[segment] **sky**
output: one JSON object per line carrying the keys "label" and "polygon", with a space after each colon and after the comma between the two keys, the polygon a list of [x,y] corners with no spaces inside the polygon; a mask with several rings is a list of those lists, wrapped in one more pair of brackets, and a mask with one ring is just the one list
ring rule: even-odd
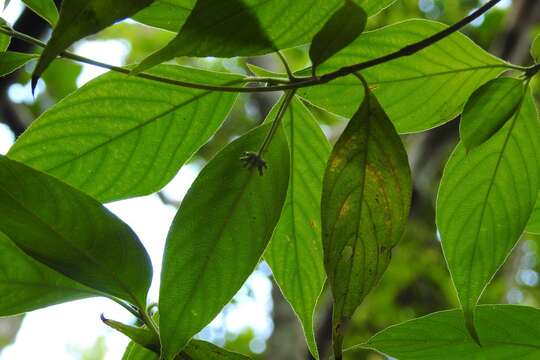
{"label": "sky", "polygon": [[[80,358],[80,350],[91,348],[100,336],[104,336],[107,349],[106,360],[120,360],[128,342],[127,338],[105,326],[100,320],[100,314],[104,313],[106,317],[130,323],[133,319],[127,311],[109,300],[101,298],[92,298],[54,306],[27,314],[14,344],[6,348],[0,355],[0,360],[42,359],[75,360]],[[235,303],[228,305],[225,309],[206,329],[201,332],[200,337],[219,343],[223,341],[225,332],[238,333],[248,328],[253,329],[256,337],[251,345],[254,350],[264,351],[264,341],[271,335],[272,325],[270,314],[272,308],[271,295],[272,286],[268,277],[270,273],[267,266],[263,265],[247,281],[245,285],[235,297]],[[138,235],[145,246],[152,260],[154,269],[154,277],[149,299],[157,302],[159,290],[159,279],[163,250],[168,230],[176,211],[173,207],[164,205],[156,195],[120,201],[106,206],[128,224]],[[78,54],[115,65],[123,65],[123,61],[129,50],[124,42],[114,41],[84,41],[76,45],[75,50]],[[193,163],[183,167],[175,178],[164,190],[165,194],[173,199],[181,200],[196,177],[202,164]],[[16,85],[9,90],[9,95],[15,102],[30,102],[32,97],[29,85]],[[5,154],[14,141],[13,135],[5,125],[0,124],[0,154]],[[12,0],[2,16],[11,23],[17,18],[23,8],[20,0]],[[86,65],[77,83],[81,85],[102,74],[104,70]]]}

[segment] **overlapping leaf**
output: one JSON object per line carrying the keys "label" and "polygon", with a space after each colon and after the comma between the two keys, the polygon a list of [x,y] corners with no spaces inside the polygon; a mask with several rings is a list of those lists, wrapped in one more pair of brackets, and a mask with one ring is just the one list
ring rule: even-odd
{"label": "overlapping leaf", "polygon": [[459,144],[447,164],[441,183],[437,203],[437,222],[447,263],[461,303],[465,313],[469,330],[474,336],[473,310],[487,284],[505,260],[523,232],[535,205],[540,187],[540,137],[540,126],[532,96],[528,94],[516,115],[488,141],[467,154],[463,145]]}
{"label": "overlapping leaf", "polygon": [[[330,17],[342,4],[343,0],[324,0],[302,1],[276,0],[199,0],[180,31],[177,37],[162,49],[153,54],[143,61],[133,72],[140,72],[175,57],[186,56],[204,57],[208,56],[223,57],[250,56],[263,54],[286,48],[308,43]],[[369,11],[377,11],[393,1],[385,1],[381,4],[369,6]]]}
{"label": "overlapping leaf", "polygon": [[[111,201],[155,192],[172,179],[179,169],[213,134],[224,120],[233,104],[237,94],[230,94],[189,89],[114,73],[109,73],[90,82],[42,115],[16,143],[8,153],[9,157],[51,174],[102,201]],[[236,76],[176,66],[160,66],[151,73],[172,79],[214,84],[222,84],[241,79]]]}
{"label": "overlapping leaf", "polygon": [[462,119],[460,125],[460,133],[463,144],[468,152],[486,141],[493,135],[512,117],[521,103],[523,98],[525,88],[522,80],[511,78],[498,78],[488,82],[475,91],[466,104],[462,115]]}
{"label": "overlapping leaf", "polygon": [[[60,13],[60,17],[51,37],[40,58],[32,76],[32,87],[35,87],[38,79],[52,61],[63,51],[76,41],[82,38],[95,33],[111,25],[117,21],[133,15],[153,2],[153,0],[63,0]],[[41,2],[32,0],[35,5]]]}
{"label": "overlapping leaf", "polygon": [[[208,342],[197,340],[191,340],[186,347],[183,352],[178,355],[174,360],[249,360],[250,358],[240,354],[228,351]],[[140,346],[135,343],[131,342],[128,346],[123,356],[122,360],[159,360],[159,356],[153,352]]]}
{"label": "overlapping leaf", "polygon": [[344,48],[352,42],[363,32],[367,22],[367,15],[363,9],[350,0],[346,0],[343,6],[336,11],[325,24],[321,30],[315,35],[310,46],[309,53],[312,64],[314,70],[336,53]]}
{"label": "overlapping leaf", "polygon": [[359,348],[370,348],[400,360],[453,360],[457,359],[480,360],[502,360],[513,359],[534,360],[540,358],[540,310],[529,307],[510,305],[487,305],[478,307],[477,316],[477,327],[482,346],[478,346],[468,335],[462,320],[462,311],[456,310],[438,312],[394,326],[388,328],[377,334]]}
{"label": "overlapping leaf", "polygon": [[[375,67],[362,71],[370,86],[399,132],[404,133],[422,131],[440,125],[461,113],[463,106],[474,90],[487,81],[494,78],[504,70],[506,64],[483,50],[462,34],[455,33],[416,54],[379,65]],[[362,34],[358,39],[319,67],[318,73],[322,74],[349,65],[372,59],[399,50],[405,46],[428,37],[445,28],[443,24],[425,20],[409,20],[380,29]],[[349,118],[354,114],[363,97],[361,86],[353,75],[330,82],[325,85],[300,90],[299,94],[315,104],[344,117]]]}
{"label": "overlapping leaf", "polygon": [[340,352],[344,327],[364,298],[381,278],[389,263],[392,249],[400,239],[406,223],[410,206],[412,188],[407,156],[404,147],[391,122],[373,94],[368,92],[360,108],[353,117],[332,151],[324,179],[321,209],[325,267],[334,298],[334,344],[335,354]]}
{"label": "overlapping leaf", "polygon": [[[318,356],[313,327],[313,320],[315,308],[326,278],[323,261],[320,216],[320,199],[322,191],[322,180],[326,162],[330,153],[330,146],[313,116],[300,100],[293,99],[283,120],[284,129],[288,140],[291,158],[288,194],[281,217],[265,255],[266,260],[271,268],[275,279],[285,297],[290,303],[301,321],[310,350],[314,357]],[[276,110],[268,117],[272,122],[276,115]]]}
{"label": "overlapping leaf", "polygon": [[259,149],[270,126],[263,126],[243,136],[229,145],[214,158],[202,171],[184,199],[169,233],[164,256],[160,294],[160,332],[164,359],[170,360],[188,343],[189,339],[207,325],[231,299],[254,269],[268,244],[281,213],[286,196],[289,176],[289,155],[286,139],[282,130],[278,131],[265,155],[268,168],[261,177],[255,169],[249,170],[243,167],[239,159],[245,152]]}
{"label": "overlapping leaf", "polygon": [[[157,27],[176,32],[178,32],[194,7],[197,0],[156,0],[148,7],[144,9],[135,16],[134,19],[148,25]],[[377,14],[378,12],[394,3],[396,0],[380,0],[376,1],[368,0],[355,0],[354,2],[363,7],[370,16]]]}
{"label": "overlapping leaf", "polygon": [[0,230],[28,255],[68,277],[94,289],[125,300],[140,306],[146,306],[146,295],[151,282],[152,272],[150,261],[141,243],[129,227],[90,197],[49,176],[2,156],[0,162]]}
{"label": "overlapping leaf", "polygon": [[56,25],[59,16],[58,11],[55,4],[53,0],[24,0],[22,2],[52,25]]}
{"label": "overlapping leaf", "polygon": [[37,58],[40,55],[7,51],[0,53],[0,76],[4,76],[9,74],[15,71],[20,68],[26,64],[30,61]]}
{"label": "overlapping leaf", "polygon": [[537,201],[526,228],[526,231],[533,234],[540,234],[540,197]]}
{"label": "overlapping leaf", "polygon": [[0,316],[10,316],[61,303],[97,295],[93,291],[38,262],[23,252],[4,234],[0,233],[0,293],[4,295],[0,297]]}
{"label": "overlapping leaf", "polygon": [[152,4],[135,15],[134,19],[148,25],[169,30],[174,32],[178,32],[184,24],[195,5],[198,0],[155,0]]}

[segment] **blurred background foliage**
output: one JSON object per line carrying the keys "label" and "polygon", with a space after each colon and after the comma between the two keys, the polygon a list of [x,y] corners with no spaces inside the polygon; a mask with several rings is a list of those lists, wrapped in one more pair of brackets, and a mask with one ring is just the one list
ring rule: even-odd
{"label": "blurred background foliage", "polygon": [[[360,343],[387,326],[439,310],[458,307],[457,299],[447,271],[437,235],[434,210],[437,188],[444,164],[457,140],[458,118],[450,123],[426,133],[407,135],[403,139],[407,146],[415,181],[413,208],[405,236],[393,254],[393,260],[383,279],[357,312],[346,340],[346,346]],[[65,60],[57,60],[44,75],[35,97],[31,96],[28,83],[33,64],[10,76],[0,80],[2,90],[0,119],[17,135],[45,110],[72,92],[91,77],[81,65]],[[536,0],[504,0],[500,5],[463,31],[483,48],[510,61],[525,65],[531,62],[527,52],[531,41],[540,31],[540,3]],[[261,342],[252,328],[239,333],[227,331],[207,336],[227,348],[250,355],[257,359],[310,359],[301,330],[289,306],[274,285],[272,293],[273,309],[268,315],[272,317],[274,331]],[[540,299],[538,251],[540,246],[540,238],[525,236],[487,290],[480,302],[487,303],[515,303],[538,306]],[[98,59],[101,52],[116,51],[119,65],[137,62],[166,43],[174,34],[140,25],[132,21],[124,21],[76,45],[75,50],[89,57]],[[207,145],[202,148],[192,161],[199,167],[227,143],[244,132],[262,122],[279,94],[245,94],[240,96],[227,121]],[[411,18],[426,18],[450,24],[464,17],[483,2],[475,0],[397,0],[396,4],[370,20],[368,27],[373,29]],[[274,55],[250,59],[177,59],[178,63],[220,71],[248,73],[247,62],[275,71],[284,71]],[[321,298],[318,313],[318,341],[323,354],[327,352],[329,344],[329,294],[325,293]],[[340,135],[346,120],[310,106],[320,121],[324,131],[332,141]],[[49,30],[26,9],[15,23],[17,30],[47,38]],[[102,360],[106,350],[100,337],[91,349],[71,349],[76,359]],[[16,318],[0,321],[0,347],[12,342],[21,321]],[[305,49],[292,49],[284,52],[294,69],[301,69],[309,65]],[[348,359],[383,359],[380,355],[368,352],[348,354]],[[14,40],[12,49],[27,51],[38,51]],[[161,193],[164,206],[177,204],[180,199],[172,199]],[[537,78],[533,85],[537,99],[540,94],[540,83]],[[271,275],[263,266],[262,273]],[[251,296],[248,288],[244,296]]]}

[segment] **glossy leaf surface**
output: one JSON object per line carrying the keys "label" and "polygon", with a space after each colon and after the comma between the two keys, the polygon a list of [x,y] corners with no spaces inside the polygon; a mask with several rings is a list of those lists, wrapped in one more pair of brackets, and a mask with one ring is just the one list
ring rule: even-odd
{"label": "glossy leaf surface", "polygon": [[37,81],[41,75],[53,60],[76,41],[93,34],[111,25],[115,22],[133,15],[150,4],[154,0],[63,0],[61,8],[58,23],[55,27],[51,37],[40,58],[32,76],[32,87],[34,88]]}
{"label": "glossy leaf surface", "polygon": [[500,78],[489,81],[474,92],[466,104],[463,112],[460,127],[460,133],[463,144],[467,151],[472,150],[486,141],[492,136],[514,115],[522,101],[525,91],[524,85],[522,81],[514,78]]}
{"label": "glossy leaf surface", "polygon": [[282,130],[278,131],[265,155],[268,168],[261,177],[255,169],[249,170],[243,167],[239,159],[245,152],[258,150],[270,126],[263,126],[241,137],[222,150],[201,172],[184,199],[169,233],[164,255],[160,296],[160,325],[163,355],[166,360],[170,360],[187,344],[189,340],[214,318],[239,289],[258,263],[271,237],[280,216],[286,196],[289,176],[289,155],[286,139]]}
{"label": "glossy leaf surface", "polygon": [[528,94],[516,115],[499,131],[489,140],[473,151],[467,154],[463,145],[459,144],[446,165],[440,187],[437,202],[437,223],[446,260],[462,306],[465,312],[469,329],[474,335],[473,310],[485,287],[506,259],[523,232],[535,205],[540,186],[540,137],[540,126],[532,96]]}
{"label": "glossy leaf surface", "polygon": [[367,22],[367,15],[363,9],[350,0],[346,0],[343,6],[339,8],[325,24],[321,30],[315,35],[310,46],[309,53],[313,68],[316,68],[352,42],[363,32]]}
{"label": "glossy leaf surface", "polygon": [[[288,142],[291,159],[290,168],[289,186],[287,197],[281,217],[265,255],[266,260],[271,268],[274,277],[286,299],[288,300],[301,321],[310,350],[314,357],[318,356],[313,327],[314,311],[326,278],[323,261],[320,216],[320,202],[322,191],[322,183],[326,162],[330,153],[330,147],[326,138],[313,116],[301,101],[296,98],[291,103],[283,119],[283,125]],[[275,120],[276,110],[269,115],[269,121]]]}
{"label": "glossy leaf surface", "polygon": [[[55,176],[100,200],[105,202],[152,193],[160,189],[172,179],[183,164],[210,138],[225,119],[236,98],[236,94],[230,94],[189,89],[114,73],[109,73],[90,82],[38,118],[10,150],[9,157]],[[176,66],[162,66],[153,70],[154,74],[177,80],[189,79],[196,82],[221,84],[239,80],[238,76],[211,72]]]}
{"label": "glossy leaf surface", "polygon": [[152,270],[149,258],[137,237],[128,226],[90,197],[49,176],[2,156],[0,162],[0,230],[28,255],[61,273],[89,287],[142,306],[146,306],[146,295],[151,282]]}
{"label": "glossy leaf surface", "polygon": [[532,360],[540,358],[540,342],[538,336],[540,332],[540,310],[530,307],[510,305],[484,305],[478,307],[477,316],[477,325],[482,347],[478,346],[468,335],[462,320],[463,315],[460,310],[454,310],[438,312],[397,325],[388,328],[375,335],[365,344],[358,347],[371,348],[400,360],[453,360],[457,359],[480,360],[500,360],[515,359]]}
{"label": "glossy leaf surface", "polygon": [[0,316],[10,316],[69,301],[95,296],[92,290],[70,279],[33,259],[21,250],[5,235],[0,232],[0,293],[5,295],[0,297]]}
{"label": "glossy leaf surface", "polygon": [[360,108],[351,120],[332,151],[324,177],[321,209],[325,267],[334,300],[334,340],[339,349],[344,325],[352,316],[365,297],[378,282],[389,264],[392,248],[397,244],[401,237],[408,218],[412,189],[411,178],[406,151],[393,125],[373,94],[368,93]]}
{"label": "glossy leaf surface", "polygon": [[[475,89],[504,71],[505,63],[486,52],[461,33],[455,33],[443,40],[411,56],[405,57],[367,69],[361,72],[400,134],[421,131],[443,124],[461,113],[463,106]],[[426,20],[409,20],[373,31],[364,33],[354,42],[319,67],[318,74],[323,74],[345,66],[365,61],[394,52],[410,44],[424,39],[445,28],[443,24]],[[325,85],[300,90],[298,94],[306,98],[314,104],[342,116],[349,118],[355,113],[363,96],[363,89],[355,76],[349,76],[331,82]]]}

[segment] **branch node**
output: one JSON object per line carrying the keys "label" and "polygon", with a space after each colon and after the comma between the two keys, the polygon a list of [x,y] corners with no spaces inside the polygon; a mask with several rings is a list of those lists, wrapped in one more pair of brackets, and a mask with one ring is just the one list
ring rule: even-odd
{"label": "branch node", "polygon": [[255,152],[245,152],[243,156],[239,159],[243,162],[245,168],[251,170],[255,168],[257,168],[258,172],[261,177],[264,173],[264,170],[268,168],[266,163],[260,154]]}

